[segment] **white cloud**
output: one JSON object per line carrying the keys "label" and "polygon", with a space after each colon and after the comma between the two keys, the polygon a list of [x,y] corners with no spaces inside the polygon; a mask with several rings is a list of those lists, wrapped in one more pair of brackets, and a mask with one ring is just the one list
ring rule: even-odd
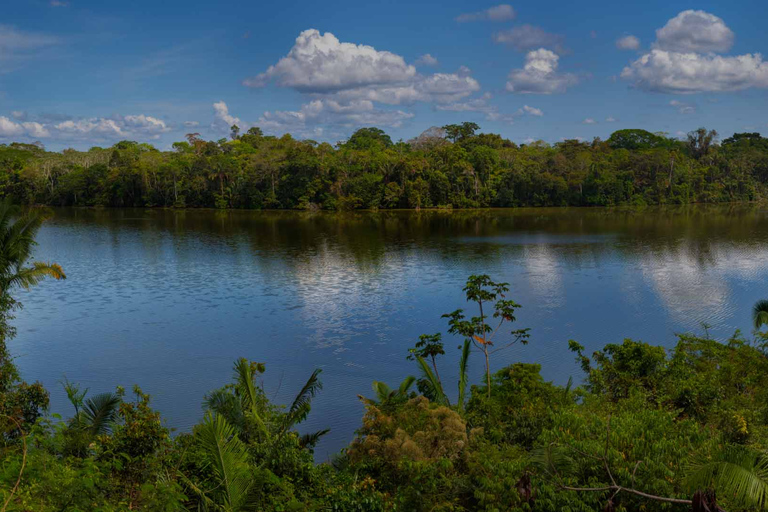
{"label": "white cloud", "polygon": [[244,127],[240,119],[237,117],[230,115],[227,104],[223,101],[220,101],[213,104],[214,112],[214,121],[211,127],[219,131],[229,132],[231,126],[236,125],[242,129]]}
{"label": "white cloud", "polygon": [[625,50],[638,50],[640,46],[640,39],[633,35],[628,35],[618,39],[615,44],[618,49]]}
{"label": "white cloud", "polygon": [[330,31],[322,35],[315,29],[302,31],[288,55],[259,75],[245,80],[244,84],[251,87],[263,87],[272,80],[281,86],[294,88],[303,92],[323,92],[338,91],[375,85],[393,84],[411,80],[416,74],[415,67],[407,64],[401,56],[385,51],[379,51],[370,46],[340,42]]}
{"label": "white cloud", "polygon": [[734,35],[721,18],[701,10],[686,10],[669,20],[666,25],[656,31],[656,40],[654,47],[659,49],[681,53],[694,52],[698,53],[709,52],[724,52],[729,50],[733,43]]}
{"label": "white cloud", "polygon": [[518,51],[527,51],[535,48],[546,47],[552,48],[559,53],[563,53],[563,36],[556,34],[547,32],[539,27],[526,24],[507,30],[498,32],[493,35],[493,39],[496,43],[509,45]]}
{"label": "white cloud", "polygon": [[186,121],[182,124],[186,127],[189,128],[197,127],[201,124],[197,121]]}
{"label": "white cloud", "polygon": [[544,115],[543,111],[537,108],[528,106],[529,105],[525,105],[521,108],[526,114],[539,117]]}
{"label": "white cloud", "polygon": [[736,56],[722,56],[711,54],[706,55],[694,53],[677,53],[656,49],[642,56],[622,71],[621,77],[632,82],[637,87],[651,91],[675,93],[717,92],[743,90],[754,87],[763,88],[768,87],[768,65],[759,53]]}
{"label": "white cloud", "polygon": [[652,49],[623,69],[621,76],[639,88],[655,92],[674,93],[722,92],[768,87],[768,65],[759,53],[729,56],[715,54],[728,51],[733,44],[734,34],[719,17],[703,11],[687,10],[670,19],[665,26],[656,31],[657,40],[652,44]]}
{"label": "white cloud", "polygon": [[47,127],[40,123],[36,122],[25,122],[21,124],[28,136],[35,138],[45,138],[50,137],[50,132]]}
{"label": "white cloud", "polygon": [[511,20],[515,18],[516,14],[513,8],[507,4],[502,4],[477,12],[461,14],[454,19],[458,22],[487,21],[499,22]]}
{"label": "white cloud", "polygon": [[437,59],[428,53],[419,57],[414,63],[418,66],[428,66],[433,67],[438,65],[439,63]]}
{"label": "white cloud", "polygon": [[468,74],[469,69],[462,67],[455,73],[437,73],[430,75],[417,75],[408,83],[389,86],[370,86],[340,91],[323,96],[344,102],[364,99],[390,105],[410,104],[418,101],[436,103],[446,103],[462,99],[480,90],[480,84]]}
{"label": "white cloud", "polygon": [[57,122],[53,121],[47,122],[43,120],[18,122],[12,120],[0,115],[0,138],[21,140],[32,139],[76,140],[87,141],[111,141],[128,138],[145,139],[157,139],[161,134],[171,131],[165,122],[157,118],[140,114],[142,115],[115,116],[111,118],[87,118],[73,119]]}
{"label": "white cloud", "polygon": [[696,107],[692,104],[682,102],[678,100],[671,100],[668,105],[675,107],[680,114],[692,114],[696,112]]}
{"label": "white cloud", "polygon": [[22,135],[24,134],[24,130],[21,124],[15,122],[8,118],[4,116],[0,116],[0,137],[12,137]]}
{"label": "white cloud", "polygon": [[612,123],[617,121],[618,120],[611,116],[610,116],[605,119],[605,122]]}
{"label": "white cloud", "polygon": [[[486,104],[487,97],[469,99],[482,88],[468,68],[462,66],[453,73],[420,73],[401,56],[390,52],[378,50],[370,46],[342,42],[331,33],[320,34],[317,30],[306,30],[300,34],[289,53],[266,71],[244,82],[246,86],[261,87],[273,82],[280,87],[292,88],[306,97],[306,101],[297,110],[279,110],[265,112],[254,124],[265,130],[278,133],[287,131],[298,135],[315,134],[320,124],[327,124],[331,130],[323,135],[330,136],[334,129],[348,128],[363,125],[398,126],[415,115],[406,111],[380,107],[379,105],[409,105],[419,102],[432,103],[442,110],[455,110],[464,109],[492,113],[496,109]],[[242,128],[244,123],[230,114],[224,103],[215,105],[216,121],[213,125],[222,130],[235,122]],[[434,66],[439,63],[434,56],[425,53],[415,62],[420,66]]]}
{"label": "white cloud", "polygon": [[526,56],[524,68],[512,70],[509,75],[506,85],[506,89],[511,92],[520,93],[549,94],[564,92],[570,86],[575,85],[578,81],[578,77],[570,73],[558,73],[559,56],[550,50],[542,48],[529,52]]}
{"label": "white cloud", "polygon": [[[418,101],[440,103],[455,102],[480,90],[480,85],[470,74],[468,68],[462,67],[455,73],[420,74],[400,56],[386,51],[379,51],[369,46],[341,42],[331,33],[320,34],[317,30],[306,30],[300,34],[289,54],[265,72],[243,82],[250,86],[263,86],[272,80],[279,86],[292,88],[315,99],[332,99],[342,103],[360,100],[367,100],[391,105],[410,104]],[[427,53],[419,59],[426,64],[438,62]]]}
{"label": "white cloud", "polygon": [[589,125],[593,124],[597,124],[597,122],[595,119],[591,118],[585,118],[582,122],[582,124]]}

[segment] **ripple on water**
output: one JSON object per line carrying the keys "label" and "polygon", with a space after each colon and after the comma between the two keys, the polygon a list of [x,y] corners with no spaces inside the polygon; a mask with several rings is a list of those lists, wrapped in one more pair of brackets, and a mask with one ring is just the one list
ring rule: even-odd
{"label": "ripple on water", "polygon": [[[11,345],[26,379],[40,379],[51,391],[53,412],[70,412],[59,382],[64,376],[98,392],[138,383],[150,394],[171,425],[184,431],[200,419],[203,394],[228,381],[233,360],[239,356],[268,363],[264,386],[278,400],[288,402],[314,368],[322,368],[324,388],[304,429],[332,428],[318,450],[321,458],[349,442],[363,412],[356,394],[368,395],[373,379],[395,385],[416,369],[404,356],[420,334],[446,330],[441,314],[467,306],[460,291],[469,273],[486,273],[511,284],[510,296],[524,307],[517,314],[521,326],[532,327],[531,344],[497,354],[495,367],[520,361],[541,363],[544,377],[562,383],[580,374],[567,347],[567,339],[576,339],[592,351],[626,336],[672,347],[675,332],[699,331],[706,321],[712,334],[723,339],[739,327],[749,333],[749,308],[765,291],[768,263],[768,220],[755,212],[732,216],[716,208],[694,217],[647,209],[639,216],[607,215],[596,209],[572,210],[365,214],[351,216],[273,214],[236,214],[214,221],[214,212],[137,212],[128,220],[117,211],[57,211],[52,221],[41,230],[36,255],[62,264],[69,276],[65,282],[46,282],[32,292],[18,293],[26,308],[17,313],[18,336]],[[459,340],[446,335],[445,379],[455,380]],[[469,361],[474,376],[479,378],[483,365]]]}

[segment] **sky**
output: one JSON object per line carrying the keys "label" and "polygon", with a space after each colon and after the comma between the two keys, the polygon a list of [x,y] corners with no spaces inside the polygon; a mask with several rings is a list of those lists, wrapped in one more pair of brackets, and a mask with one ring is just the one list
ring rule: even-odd
{"label": "sky", "polygon": [[701,126],[717,130],[723,138],[740,131],[768,133],[768,63],[761,54],[768,50],[768,35],[761,20],[768,20],[768,1],[723,2],[707,1],[580,2],[562,1],[508,3],[377,1],[298,2],[162,1],[21,0],[5,4],[0,19],[0,143],[41,141],[50,150],[110,145],[124,139],[148,142],[163,150],[193,131],[211,140],[228,136],[232,123],[244,130],[256,126],[267,133],[334,143],[345,139],[359,127],[376,125],[396,140],[408,140],[432,126],[470,121],[516,142],[606,138],[617,129],[640,128],[677,137]]}

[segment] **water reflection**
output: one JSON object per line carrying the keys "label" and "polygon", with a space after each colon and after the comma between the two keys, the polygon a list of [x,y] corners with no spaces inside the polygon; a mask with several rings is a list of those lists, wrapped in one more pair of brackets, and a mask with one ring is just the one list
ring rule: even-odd
{"label": "water reflection", "polygon": [[[373,379],[396,383],[415,370],[404,356],[419,334],[445,329],[440,315],[464,305],[460,290],[468,274],[483,272],[512,283],[512,297],[524,306],[518,319],[534,333],[531,346],[504,353],[498,365],[518,360],[542,362],[546,378],[562,381],[579,374],[565,343],[572,337],[591,349],[629,337],[670,345],[675,331],[700,330],[700,322],[708,322],[716,336],[727,336],[736,328],[749,329],[749,309],[754,300],[768,294],[765,288],[768,217],[760,206],[731,206],[630,209],[544,209],[349,213],[235,212],[150,210],[58,210],[40,234],[38,254],[63,265],[70,279],[48,284],[20,297],[26,307],[18,316],[19,335],[13,347],[26,378],[42,380],[51,390],[54,411],[68,412],[64,395],[57,383],[64,375],[98,391],[138,383],[155,396],[156,404],[176,427],[187,428],[199,418],[202,394],[228,380],[232,360],[241,356],[268,362],[268,385],[278,399],[288,399],[313,368],[322,366],[325,387],[307,429],[330,426],[333,430],[320,451],[334,451],[348,442],[362,411],[354,395],[367,392]],[[454,378],[453,341],[448,341],[450,366],[445,369],[446,378]],[[479,376],[482,365],[470,365]]]}

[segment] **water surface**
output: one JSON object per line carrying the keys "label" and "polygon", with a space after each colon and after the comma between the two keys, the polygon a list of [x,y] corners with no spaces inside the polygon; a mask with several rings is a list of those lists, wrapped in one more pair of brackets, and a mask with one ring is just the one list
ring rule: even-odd
{"label": "water surface", "polygon": [[[370,381],[382,380],[394,386],[417,369],[405,356],[420,334],[446,330],[442,314],[464,306],[461,288],[468,275],[481,272],[511,283],[511,297],[522,305],[516,326],[532,328],[531,345],[496,354],[495,369],[516,361],[541,363],[544,378],[560,383],[581,377],[566,340],[575,339],[592,351],[627,337],[671,347],[677,332],[702,331],[705,322],[711,335],[723,339],[739,327],[749,333],[749,311],[755,300],[768,296],[768,210],[750,205],[639,209],[522,209],[512,210],[332,213],[58,209],[41,231],[36,256],[62,264],[69,278],[64,282],[48,282],[19,296],[25,307],[17,316],[18,335],[11,346],[26,380],[41,380],[51,392],[53,412],[71,413],[59,382],[65,377],[97,392],[140,384],[173,428],[186,430],[200,419],[203,394],[229,381],[233,362],[238,356],[267,363],[264,387],[278,401],[289,402],[315,367],[322,368],[323,389],[303,430],[332,428],[318,450],[320,460],[349,443],[364,411],[356,395],[371,395]],[[459,340],[447,337],[442,377],[455,383]],[[469,361],[476,378],[482,374],[482,362],[478,356]]]}

